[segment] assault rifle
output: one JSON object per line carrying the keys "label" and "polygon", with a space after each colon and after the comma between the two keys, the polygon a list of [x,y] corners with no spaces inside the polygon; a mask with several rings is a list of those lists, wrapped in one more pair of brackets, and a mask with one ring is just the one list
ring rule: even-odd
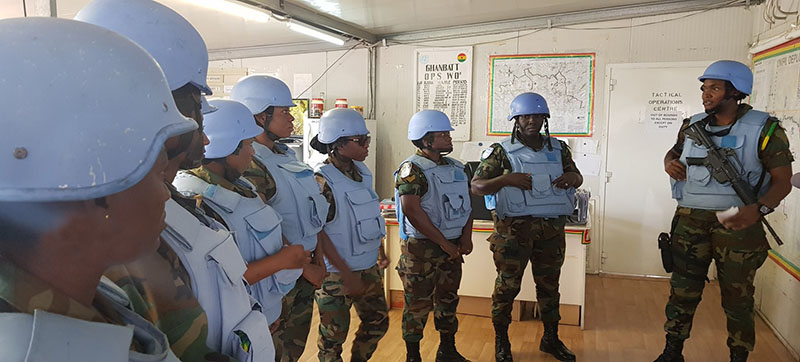
{"label": "assault rifle", "polygon": [[[714,180],[723,185],[727,183],[731,185],[735,192],[745,205],[758,203],[758,199],[757,194],[747,180],[743,179],[737,169],[743,169],[743,165],[733,150],[729,148],[722,148],[717,145],[708,134],[704,128],[705,122],[696,122],[684,129],[684,134],[699,145],[707,149],[708,153],[706,157],[687,157],[687,165],[692,166],[705,166],[709,171]],[[770,233],[779,245],[783,245],[783,242],[765,218],[761,215],[760,220],[766,227]],[[731,160],[736,161],[735,165]]]}

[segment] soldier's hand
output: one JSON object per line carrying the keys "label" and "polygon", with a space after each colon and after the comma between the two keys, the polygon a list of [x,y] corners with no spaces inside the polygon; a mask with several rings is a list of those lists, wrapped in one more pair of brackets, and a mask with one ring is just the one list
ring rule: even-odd
{"label": "soldier's hand", "polygon": [[380,268],[384,269],[388,267],[390,263],[382,247],[381,249],[378,258],[377,263]]}
{"label": "soldier's hand", "polygon": [[361,279],[354,274],[349,274],[350,276],[345,277],[343,273],[343,280],[344,286],[346,290],[347,295],[354,296],[360,295],[364,294],[366,288]]}
{"label": "soldier's hand", "polygon": [[303,277],[312,284],[316,288],[321,288],[323,280],[326,274],[326,269],[314,263],[310,263],[303,266]]}
{"label": "soldier's hand", "polygon": [[672,178],[678,181],[686,180],[686,166],[679,160],[675,159],[665,163],[665,172]]}
{"label": "soldier's hand", "polygon": [[555,187],[562,189],[567,189],[576,186],[579,180],[579,176],[573,172],[567,172],[558,177],[550,183]]}
{"label": "soldier's hand", "polygon": [[271,334],[275,332],[278,328],[280,326],[281,322],[280,318],[279,318],[269,326],[269,330]]}
{"label": "soldier's hand", "polygon": [[449,260],[454,260],[462,256],[457,245],[450,242],[446,240],[446,241],[438,245],[442,248],[443,251],[449,255]]}
{"label": "soldier's hand", "polygon": [[505,184],[508,186],[516,187],[524,190],[528,190],[532,189],[532,184],[531,175],[528,173],[511,173],[501,176],[505,178]]}
{"label": "soldier's hand", "polygon": [[726,229],[735,230],[741,230],[750,227],[760,220],[761,215],[759,211],[759,204],[751,204],[740,208],[739,207],[739,212],[724,221],[723,225]]}
{"label": "soldier's hand", "polygon": [[472,252],[473,248],[473,245],[471,237],[471,233],[466,233],[464,234],[463,234],[459,241],[459,252],[463,255],[468,255]]}
{"label": "soldier's hand", "polygon": [[302,245],[289,245],[283,247],[277,254],[281,256],[280,260],[285,260],[286,264],[286,269],[296,269],[301,268],[305,265],[311,262],[311,251],[305,251]]}

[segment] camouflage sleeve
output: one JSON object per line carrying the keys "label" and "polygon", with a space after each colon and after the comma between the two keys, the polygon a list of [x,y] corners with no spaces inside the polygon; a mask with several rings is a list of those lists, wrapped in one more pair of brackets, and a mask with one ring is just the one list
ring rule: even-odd
{"label": "camouflage sleeve", "polygon": [[265,202],[269,202],[275,195],[277,191],[276,188],[276,184],[270,172],[261,164],[257,160],[253,160],[249,168],[244,172],[243,176],[255,186],[258,193],[261,194]]}
{"label": "camouflage sleeve", "polygon": [[410,162],[404,162],[401,166],[396,176],[395,185],[399,196],[408,195],[415,195],[421,197],[427,193],[428,189],[428,182],[422,170],[416,165]]}
{"label": "camouflage sleeve", "polygon": [[491,148],[486,150],[482,156],[482,159],[473,176],[477,179],[490,179],[504,175],[512,172],[510,161],[505,152],[499,144],[496,143],[491,146]]}
{"label": "camouflage sleeve", "polygon": [[[759,140],[759,157],[766,170],[770,170],[778,167],[789,166],[794,160],[793,156],[790,150],[788,137],[784,129],[776,118],[771,116],[761,133]],[[778,122],[774,131],[770,137],[764,149],[762,149],[762,145],[770,128],[775,122]]]}
{"label": "camouflage sleeve", "polygon": [[681,154],[683,150],[685,138],[684,129],[689,125],[690,119],[691,118],[687,118],[685,119],[684,119],[677,136],[676,142],[671,149],[673,151],[677,153],[677,154]]}
{"label": "camouflage sleeve", "polygon": [[564,173],[569,172],[573,172],[581,174],[580,170],[577,167],[572,158],[571,150],[569,146],[566,142],[559,140],[561,144],[562,148],[561,154],[562,158],[563,170]]}
{"label": "camouflage sleeve", "polygon": [[209,348],[206,343],[208,328],[208,322],[206,314],[193,294],[188,273],[173,250],[162,241],[157,253],[152,253],[131,263],[109,269],[105,275],[123,289],[130,298],[134,311],[153,324],[166,335],[172,350],[181,361],[229,361],[230,359]]}
{"label": "camouflage sleeve", "polygon": [[334,218],[336,214],[336,210],[335,199],[331,188],[327,184],[326,179],[320,173],[315,174],[315,178],[317,182],[320,186],[323,195],[330,205],[329,208],[326,222],[331,222]]}

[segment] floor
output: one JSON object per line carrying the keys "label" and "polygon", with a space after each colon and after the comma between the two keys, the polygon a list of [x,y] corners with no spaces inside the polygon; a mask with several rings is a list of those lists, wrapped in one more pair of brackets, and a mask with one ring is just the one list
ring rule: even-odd
{"label": "floor", "polygon": [[[653,361],[663,348],[664,340],[663,326],[664,318],[664,306],[669,293],[669,283],[665,280],[637,279],[603,276],[587,276],[585,330],[581,331],[578,327],[562,326],[559,334],[567,346],[576,353],[578,362],[632,362]],[[705,362],[728,361],[728,350],[726,346],[725,317],[720,305],[719,288],[714,282],[707,286],[695,319],[692,336],[685,346],[684,354],[688,362]],[[472,361],[494,361],[494,334],[490,318],[459,315],[460,326],[457,336],[457,345],[460,352]],[[509,331],[515,361],[557,361],[537,350],[542,331],[541,323],[535,320],[512,323]],[[755,362],[789,362],[796,361],[761,319],[757,318],[757,345],[749,360]],[[405,351],[400,328],[401,310],[390,310],[390,329],[380,343],[372,361],[405,361]],[[431,318],[426,326],[425,337],[420,345],[424,361],[434,361],[439,339]],[[317,349],[316,345],[318,318],[315,311],[309,342],[301,361],[317,361]],[[353,313],[350,334],[344,348],[343,360],[348,361],[350,342],[358,324],[357,317]]]}

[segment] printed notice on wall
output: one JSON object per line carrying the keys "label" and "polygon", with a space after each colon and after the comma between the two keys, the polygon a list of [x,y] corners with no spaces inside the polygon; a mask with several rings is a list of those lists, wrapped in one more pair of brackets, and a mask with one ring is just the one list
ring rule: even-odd
{"label": "printed notice on wall", "polygon": [[683,121],[687,116],[684,105],[685,101],[681,92],[659,91],[661,92],[652,92],[646,108],[646,113],[644,121],[648,126],[648,130],[652,132],[660,132],[677,133]]}
{"label": "printed notice on wall", "polygon": [[415,63],[416,71],[416,87],[414,88],[415,112],[425,109],[432,109],[441,111],[448,115],[454,129],[451,133],[453,141],[466,141],[470,140],[471,115],[472,61],[472,47],[465,48],[431,48],[419,49],[415,51],[416,59]]}

